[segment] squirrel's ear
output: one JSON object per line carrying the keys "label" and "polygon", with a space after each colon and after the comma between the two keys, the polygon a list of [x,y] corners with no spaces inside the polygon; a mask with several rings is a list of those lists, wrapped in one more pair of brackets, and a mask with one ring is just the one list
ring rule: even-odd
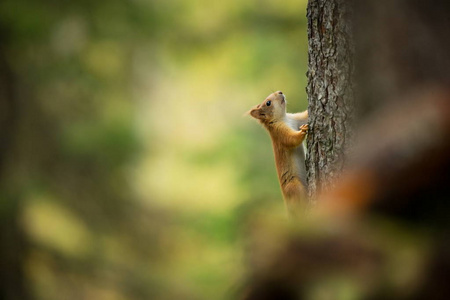
{"label": "squirrel's ear", "polygon": [[261,118],[260,113],[261,112],[260,108],[252,108],[254,109],[250,110],[249,114],[253,117],[257,119],[260,119]]}
{"label": "squirrel's ear", "polygon": [[261,119],[264,118],[265,114],[263,114],[261,109],[261,105],[259,105],[249,111],[249,114],[253,117],[257,119]]}

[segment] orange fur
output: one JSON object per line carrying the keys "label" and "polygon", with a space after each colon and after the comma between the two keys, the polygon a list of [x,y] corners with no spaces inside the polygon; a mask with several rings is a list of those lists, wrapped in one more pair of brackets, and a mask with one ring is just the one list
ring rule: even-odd
{"label": "orange fur", "polygon": [[268,131],[271,137],[274,153],[277,172],[280,185],[285,202],[289,212],[293,215],[297,215],[303,210],[307,203],[305,183],[306,173],[302,143],[305,138],[308,127],[307,123],[308,114],[307,110],[301,113],[291,114],[286,114],[286,105],[285,96],[280,92],[275,92],[267,97],[264,102],[256,106],[249,112],[251,116],[259,120]]}

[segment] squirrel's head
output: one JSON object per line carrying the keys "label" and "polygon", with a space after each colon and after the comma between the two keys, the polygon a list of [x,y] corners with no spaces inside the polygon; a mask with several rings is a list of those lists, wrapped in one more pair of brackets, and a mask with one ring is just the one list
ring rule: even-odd
{"label": "squirrel's head", "polygon": [[248,112],[253,117],[259,120],[263,123],[269,123],[284,118],[286,111],[286,100],[285,96],[280,90],[271,94],[260,104],[255,107]]}

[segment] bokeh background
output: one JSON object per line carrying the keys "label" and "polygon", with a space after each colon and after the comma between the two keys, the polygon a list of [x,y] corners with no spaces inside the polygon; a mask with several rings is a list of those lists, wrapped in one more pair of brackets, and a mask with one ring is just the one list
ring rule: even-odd
{"label": "bokeh background", "polygon": [[240,0],[220,1],[198,0],[115,0],[103,1],[3,0],[0,4],[1,97],[1,156],[0,173],[2,184],[0,193],[2,278],[4,294],[16,299],[231,299],[245,274],[246,237],[255,216],[275,211],[285,214],[277,180],[269,137],[259,124],[243,114],[273,91],[281,90],[286,94],[290,111],[304,110],[307,106],[305,90],[307,63],[306,0]]}

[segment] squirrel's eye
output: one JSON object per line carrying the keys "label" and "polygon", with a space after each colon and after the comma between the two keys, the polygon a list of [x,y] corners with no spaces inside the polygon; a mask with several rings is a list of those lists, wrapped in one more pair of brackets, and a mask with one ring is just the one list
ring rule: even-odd
{"label": "squirrel's eye", "polygon": [[270,106],[271,105],[271,101],[270,100],[266,102],[266,106]]}

